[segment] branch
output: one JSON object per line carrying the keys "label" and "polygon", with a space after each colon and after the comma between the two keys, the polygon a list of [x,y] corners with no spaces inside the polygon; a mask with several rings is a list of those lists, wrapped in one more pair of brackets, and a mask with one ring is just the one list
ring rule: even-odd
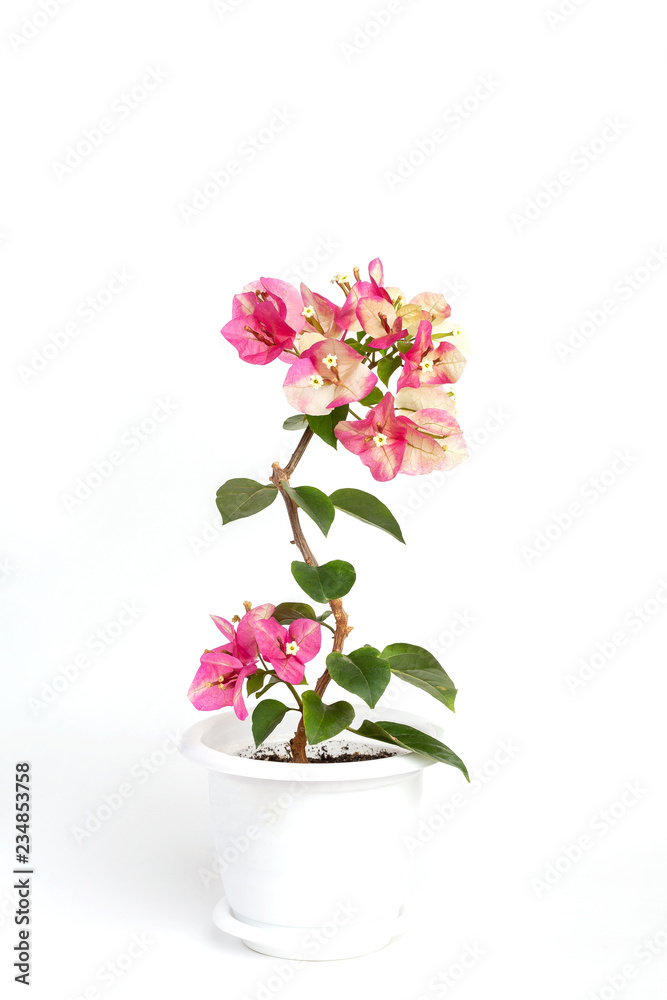
{"label": "branch", "polygon": [[[283,483],[289,480],[314,434],[309,426],[302,436],[292,456],[284,469],[277,462],[273,462],[271,480],[280,492],[285,503],[290,524],[293,534],[293,540],[306,563],[316,567],[318,563],[305,537],[300,523],[298,506],[283,489]],[[328,601],[336,623],[333,645],[333,651],[342,652],[345,639],[352,629],[348,624],[348,617],[340,599]],[[305,748],[307,743],[304,723],[302,714],[296,733],[290,744],[293,760],[300,763],[308,763]],[[331,679],[326,668],[315,685],[315,693],[322,697]]]}

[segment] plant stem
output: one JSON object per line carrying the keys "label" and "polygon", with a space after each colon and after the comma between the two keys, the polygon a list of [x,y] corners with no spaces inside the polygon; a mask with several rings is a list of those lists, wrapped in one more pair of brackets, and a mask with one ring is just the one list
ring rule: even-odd
{"label": "plant stem", "polygon": [[299,710],[302,711],[303,707],[301,698],[293,685],[288,682],[283,681],[294,696],[299,707]]}
{"label": "plant stem", "polygon": [[[292,544],[296,545],[307,564],[317,566],[317,561],[305,538],[299,519],[298,506],[283,489],[283,482],[289,481],[313,436],[313,431],[309,426],[304,432],[293,454],[283,470],[277,462],[273,463],[271,480],[280,492],[285,504],[291,528],[294,535]],[[342,652],[345,639],[352,629],[348,624],[348,617],[340,599],[328,601],[336,623],[333,645],[333,651]],[[305,750],[307,742],[302,712],[298,727],[290,745],[293,761],[299,763],[309,763]],[[326,668],[315,685],[315,693],[321,697],[331,680],[328,670]]]}

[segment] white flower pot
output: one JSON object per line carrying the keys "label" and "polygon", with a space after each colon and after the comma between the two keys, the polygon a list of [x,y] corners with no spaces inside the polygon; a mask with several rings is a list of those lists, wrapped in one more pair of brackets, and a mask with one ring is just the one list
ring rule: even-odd
{"label": "white flower pot", "polygon": [[[381,949],[404,928],[404,908],[412,862],[405,841],[416,832],[423,768],[433,762],[410,751],[370,761],[329,764],[295,764],[254,760],[237,756],[251,741],[250,728],[229,709],[208,717],[190,728],[183,738],[182,751],[187,757],[208,767],[215,843],[221,864],[226,895],[214,909],[213,920],[222,930],[241,939],[251,949],[275,957],[302,960],[328,960],[355,957]],[[406,723],[441,738],[441,730],[406,713],[387,710],[373,711],[358,705],[357,723],[361,717]],[[295,713],[290,713],[268,741],[286,741],[293,733]],[[351,734],[343,734],[337,739],[352,743],[369,742]]]}

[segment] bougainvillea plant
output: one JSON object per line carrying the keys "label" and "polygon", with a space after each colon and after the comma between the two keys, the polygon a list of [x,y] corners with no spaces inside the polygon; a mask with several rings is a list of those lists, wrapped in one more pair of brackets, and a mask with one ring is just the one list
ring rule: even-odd
{"label": "bougainvillea plant", "polygon": [[[343,653],[344,644],[352,629],[342,602],[356,581],[353,565],[338,559],[319,565],[305,537],[299,515],[306,514],[326,537],[337,512],[344,512],[403,541],[401,530],[390,510],[374,495],[356,489],[340,488],[329,496],[311,485],[294,486],[291,480],[305,451],[315,436],[334,449],[339,444],[357,456],[377,482],[451,469],[468,457],[450,386],[462,376],[469,348],[465,334],[450,319],[451,308],[440,293],[421,293],[407,300],[400,289],[385,285],[380,259],[370,262],[368,281],[354,268],[354,278],[340,273],[333,279],[346,298],[338,305],[302,284],[300,290],[279,279],[259,278],[233,297],[232,317],[221,332],[243,360],[252,365],[276,364],[288,403],[299,412],[285,421],[283,428],[303,432],[285,468],[274,462],[269,481],[262,483],[246,478],[229,479],[216,493],[223,524],[259,513],[280,495],[285,505],[294,541],[303,559],[290,565],[295,582],[316,605],[329,607],[319,614],[310,603],[245,604],[245,614],[230,621],[211,615],[225,642],[204,654],[188,695],[196,709],[208,711],[231,705],[241,721],[249,717],[246,699],[255,698],[251,733],[258,748],[291,711],[299,717],[288,749],[294,762],[308,763],[306,748],[337,736],[345,730],[458,767],[468,777],[466,767],[457,755],[437,739],[402,723],[365,720],[355,729],[355,707],[342,699],[328,704],[322,699],[331,680],[374,709],[393,676],[415,685],[453,711],[456,688],[430,651],[406,642],[393,642],[381,649],[368,645]],[[304,672],[320,651],[323,628],[334,634],[325,669],[313,687],[308,687]],[[290,704],[272,696],[282,684]]]}

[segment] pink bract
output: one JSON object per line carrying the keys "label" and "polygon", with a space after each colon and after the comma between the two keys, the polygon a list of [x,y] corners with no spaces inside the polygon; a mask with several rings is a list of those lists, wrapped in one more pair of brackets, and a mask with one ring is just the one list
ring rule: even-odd
{"label": "pink bract", "polygon": [[376,386],[377,378],[361,361],[360,355],[345,343],[325,339],[308,348],[290,368],[284,383],[285,394],[290,405],[301,412],[313,415],[324,415],[335,407],[363,399]]}
{"label": "pink bract", "polygon": [[403,334],[403,324],[401,319],[397,314],[392,304],[383,297],[378,295],[372,295],[360,299],[357,305],[356,312],[357,318],[364,331],[373,338],[370,342],[370,346],[376,349],[385,349],[390,347],[399,340]]}
{"label": "pink bract", "polygon": [[[463,462],[468,454],[461,429],[454,415],[454,401],[440,386],[421,386],[417,389],[405,388],[397,393],[396,401],[398,414],[418,429],[419,437],[410,434],[401,472],[410,475],[426,474],[434,469],[448,470]],[[429,445],[424,446],[424,437],[429,441]]]}
{"label": "pink bract", "polygon": [[304,330],[314,330],[326,338],[339,338],[345,330],[339,323],[341,308],[324,296],[311,291],[306,285],[301,283],[301,295],[304,306],[303,320],[304,324]]}
{"label": "pink bract", "polygon": [[429,314],[433,329],[437,329],[442,322],[449,318],[451,314],[451,308],[441,293],[435,293],[425,292],[415,296],[410,300],[410,304],[415,304]]}
{"label": "pink bract", "polygon": [[303,678],[305,665],[317,655],[321,646],[321,624],[309,619],[298,619],[291,623],[287,629],[271,618],[258,623],[255,632],[262,657],[274,667],[279,678],[291,684],[298,684]]}
{"label": "pink bract", "polygon": [[295,332],[281,317],[274,303],[269,299],[256,299],[251,313],[245,310],[251,305],[250,299],[251,293],[244,293],[235,298],[234,310],[239,314],[223,327],[221,333],[237,351],[241,359],[251,364],[264,365],[280,357],[287,348],[291,348],[294,344]]}
{"label": "pink bract", "polygon": [[257,670],[256,664],[244,665],[239,659],[224,651],[224,647],[218,647],[212,650],[206,650],[201,658],[200,665],[188,692],[188,696],[194,707],[201,711],[210,711],[232,705],[237,716],[241,720],[247,719],[248,714],[243,698],[242,690],[245,679]]}
{"label": "pink bract", "polygon": [[334,430],[336,437],[346,449],[359,456],[363,464],[368,467],[374,479],[378,481],[389,481],[397,476],[404,458],[408,429],[405,421],[395,415],[393,403],[395,398],[387,392],[379,404],[370,409],[366,417],[360,420],[338,422]]}
{"label": "pink bract", "polygon": [[262,296],[268,296],[276,308],[281,319],[297,334],[301,332],[305,325],[305,321],[302,315],[304,304],[298,290],[292,285],[280,279],[262,277],[258,280],[247,285],[243,288],[243,293],[253,293]]}
{"label": "pink bract", "polygon": [[400,354],[404,367],[397,384],[398,391],[406,386],[415,388],[421,385],[433,385],[456,382],[463,372],[466,362],[464,355],[452,344],[443,341],[434,346],[431,334],[432,328],[430,322],[421,321],[414,344],[405,354]]}
{"label": "pink bract", "polygon": [[258,654],[257,643],[254,634],[254,628],[257,622],[270,617],[275,610],[275,606],[268,603],[249,609],[238,623],[236,629],[229,621],[214,615],[210,616],[218,628],[229,641],[225,646],[221,647],[224,651],[239,659],[245,666],[256,662]]}

